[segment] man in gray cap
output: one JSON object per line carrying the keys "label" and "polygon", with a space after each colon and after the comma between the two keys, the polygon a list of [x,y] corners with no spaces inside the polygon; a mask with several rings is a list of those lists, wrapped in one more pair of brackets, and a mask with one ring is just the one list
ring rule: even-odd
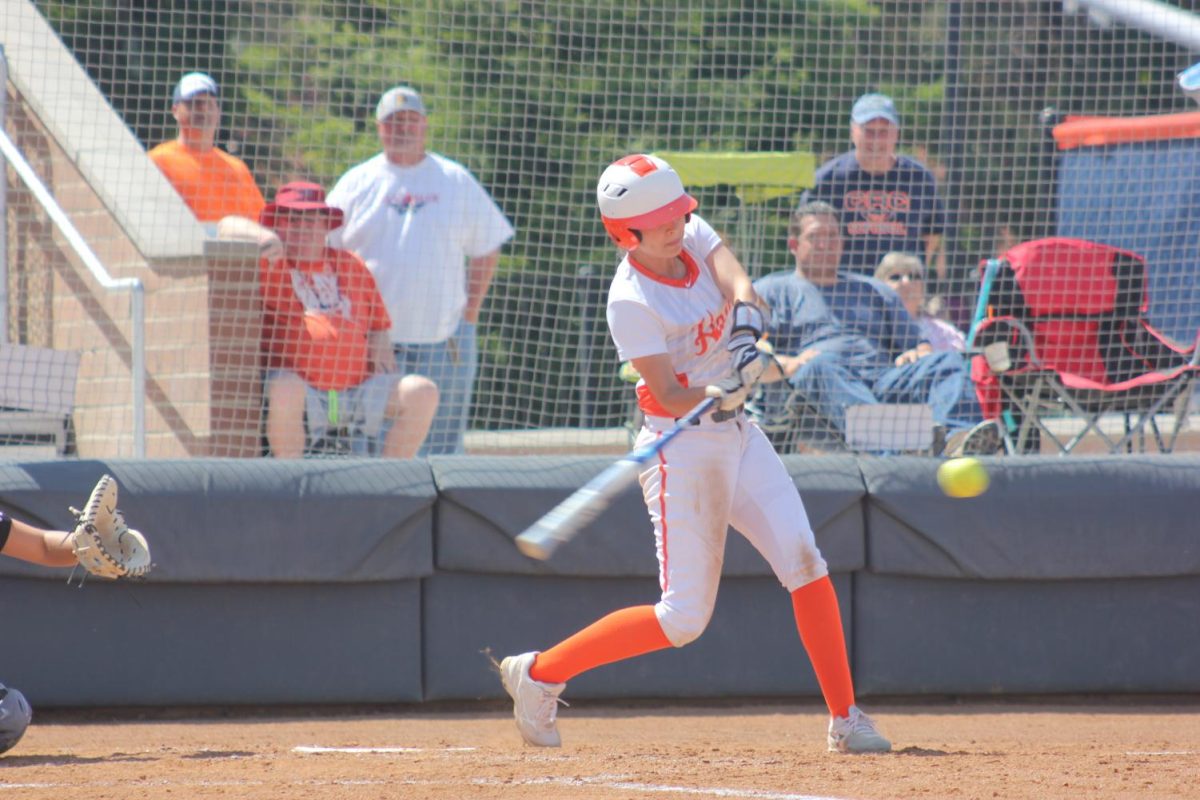
{"label": "man in gray cap", "polygon": [[934,176],[926,167],[914,159],[896,152],[900,129],[900,117],[891,98],[882,94],[870,93],[859,97],[851,111],[851,137],[854,149],[829,160],[817,170],[813,187],[802,195],[801,202],[823,201],[832,205],[842,217],[842,231],[845,244],[843,267],[858,273],[872,275],[884,255],[892,251],[917,254],[944,279],[944,268],[937,257],[946,224],[943,202],[938,195]]}
{"label": "man in gray cap", "polygon": [[441,398],[432,428],[419,455],[462,453],[477,366],[476,323],[498,261],[500,247],[514,235],[513,227],[475,177],[462,165],[426,149],[428,111],[420,94],[409,86],[397,86],[384,93],[376,105],[375,120],[383,152],[345,172],[330,192],[326,201],[344,212],[345,223],[330,235],[330,246],[358,254],[374,276],[393,323],[390,334],[399,374],[424,374],[436,383]]}

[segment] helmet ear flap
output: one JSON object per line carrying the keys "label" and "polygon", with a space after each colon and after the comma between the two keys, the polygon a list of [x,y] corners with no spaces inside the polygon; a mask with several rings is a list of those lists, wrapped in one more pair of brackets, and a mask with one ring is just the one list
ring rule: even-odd
{"label": "helmet ear flap", "polygon": [[635,250],[642,240],[640,232],[627,227],[617,220],[603,219],[603,224],[611,239],[619,248],[629,251]]}

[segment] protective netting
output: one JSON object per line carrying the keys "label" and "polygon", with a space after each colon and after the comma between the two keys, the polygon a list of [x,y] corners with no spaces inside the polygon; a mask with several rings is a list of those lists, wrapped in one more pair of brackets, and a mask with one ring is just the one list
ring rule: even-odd
{"label": "protective netting", "polygon": [[[78,353],[79,361],[43,362],[48,377],[77,369],[77,390],[68,411],[10,399],[8,406],[64,419],[68,435],[54,450],[94,457],[133,454],[143,413],[146,455],[264,455],[267,446],[257,245],[218,240],[215,219],[201,224],[145,155],[178,135],[171,94],[185,72],[203,71],[219,85],[217,145],[245,162],[267,201],[285,182],[305,179],[330,190],[347,170],[381,151],[374,110],[382,92],[400,83],[416,87],[428,109],[428,147],[470,169],[514,227],[479,315],[478,363],[467,435],[467,452],[623,452],[637,411],[605,324],[605,296],[618,254],[605,236],[593,203],[596,178],[611,160],[632,151],[662,153],[677,166],[701,208],[755,278],[798,267],[789,243],[789,217],[802,198],[821,197],[843,207],[843,224],[869,234],[917,224],[905,215],[914,192],[865,186],[813,189],[814,169],[851,149],[851,106],[866,92],[890,96],[899,125],[898,153],[928,168],[945,211],[943,223],[922,228],[912,260],[890,270],[888,286],[937,298],[937,315],[978,348],[1003,343],[975,361],[975,378],[991,395],[948,414],[943,397],[958,380],[963,397],[975,398],[969,354],[940,369],[889,377],[879,364],[855,377],[885,408],[847,408],[871,401],[859,391],[798,379],[755,406],[780,446],[791,450],[934,451],[988,414],[1017,450],[1057,452],[1050,434],[1071,437],[1089,415],[1124,448],[1140,446],[1140,414],[1170,430],[1192,391],[1181,383],[1200,322],[1196,221],[1200,214],[1200,113],[1174,82],[1200,51],[1198,2],[650,2],[320,2],[160,2],[13,0],[0,9],[8,73],[4,129],[112,278],[139,278],[145,291],[145,325],[134,314],[134,290],[104,286],[12,164],[5,179],[7,342]],[[1042,272],[1058,294],[1110,301],[1054,311],[1075,328],[1047,344],[1036,330],[1025,288],[1007,262],[994,274],[1004,293],[978,301],[982,261],[1052,235],[1104,243],[1144,258],[1146,277],[1053,263]],[[1145,352],[1142,321],[1181,345],[1182,353]],[[1169,373],[1132,392],[1112,393],[1110,384]],[[975,327],[977,313],[1028,327],[1030,338],[995,321]],[[888,361],[900,354],[898,339],[878,346]],[[146,375],[141,408],[134,396],[141,361]],[[37,352],[23,350],[13,363],[38,365]],[[1079,446],[1109,448],[1092,433]],[[414,298],[433,290],[413,281]],[[1196,449],[1184,434],[1175,448]]]}

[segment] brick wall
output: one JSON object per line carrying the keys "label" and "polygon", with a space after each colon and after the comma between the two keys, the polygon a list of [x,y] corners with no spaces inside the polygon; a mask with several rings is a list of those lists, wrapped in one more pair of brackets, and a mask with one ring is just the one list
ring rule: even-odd
{"label": "brick wall", "polygon": [[[255,456],[260,454],[261,386],[258,343],[260,326],[255,247],[218,242],[189,258],[147,260],[100,198],[10,85],[5,128],[113,278],[139,278],[145,286],[146,454],[150,457],[214,456]],[[78,455],[85,458],[133,457],[132,357],[134,340],[130,291],[104,289],[81,261],[10,166],[4,175],[7,191],[8,341],[82,351],[74,417]]]}

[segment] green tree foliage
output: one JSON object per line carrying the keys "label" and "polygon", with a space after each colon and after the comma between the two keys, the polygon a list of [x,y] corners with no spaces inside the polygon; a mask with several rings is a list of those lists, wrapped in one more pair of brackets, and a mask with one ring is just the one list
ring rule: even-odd
{"label": "green tree foliage", "polygon": [[169,113],[172,88],[184,73],[197,70],[209,72],[224,88],[226,111],[236,116],[242,107],[237,89],[239,73],[227,46],[226,35],[230,18],[225,3],[172,0],[146,4],[117,0],[38,0],[37,6],[138,138],[149,146],[174,136],[175,124]]}
{"label": "green tree foliage", "polygon": [[[454,1],[373,6],[371,15],[331,14],[327,2],[259,3],[243,29],[232,33],[251,111],[272,134],[254,167],[271,182],[301,174],[329,185],[349,166],[378,150],[371,113],[377,96],[390,85],[405,81],[421,90],[431,110],[431,146],[476,171],[521,233],[509,249],[487,313],[481,393],[496,397],[522,384],[532,393],[515,411],[498,406],[498,416],[525,415],[529,424],[561,424],[584,413],[577,381],[613,398],[625,391],[611,380],[614,357],[602,329],[603,298],[588,279],[578,277],[581,265],[612,265],[616,256],[598,223],[592,200],[597,174],[613,159],[631,151],[668,149],[785,150],[806,146],[831,112],[844,119],[846,106],[868,81],[857,55],[856,29],[874,24],[879,12],[865,3],[818,3],[807,9],[791,2],[719,3],[715,9],[697,10],[662,1],[632,7],[614,0],[580,3]],[[595,348],[595,373],[562,375],[563,364],[581,364],[580,347]],[[820,86],[846,83],[836,100],[822,104],[805,101]],[[600,398],[596,407],[611,409],[615,400]],[[270,14],[279,25],[262,25],[261,15]]]}
{"label": "green tree foliage", "polygon": [[[820,161],[848,148],[848,109],[856,96],[875,89],[893,95],[904,117],[901,148],[917,154],[940,173],[958,221],[951,266],[968,285],[970,270],[1009,236],[1022,239],[1053,227],[1053,155],[1043,109],[1082,114],[1152,114],[1189,107],[1172,89],[1172,75],[1190,62],[1186,51],[1116,25],[1100,27],[1083,12],[1065,13],[1059,0],[809,0],[716,0],[701,4],[667,0],[341,0],[168,0],[150,5],[118,0],[36,1],[138,136],[149,145],[173,134],[167,107],[171,86],[184,71],[207,70],[223,85],[224,144],[246,158],[268,195],[282,181],[303,176],[330,186],[345,169],[378,151],[372,110],[381,92],[400,82],[418,87],[431,109],[430,146],[474,170],[518,228],[484,318],[485,350],[477,424],[548,425],[611,421],[624,410],[602,318],[604,279],[616,259],[593,210],[594,181],[608,162],[628,152],[661,150],[812,151]],[[704,213],[738,239],[737,201],[727,186],[700,192]],[[787,264],[781,226],[791,200],[769,206],[768,236],[778,243],[776,261],[752,265],[759,271]],[[957,62],[947,58],[952,22],[959,33]],[[1200,0],[1176,3],[1194,11]]]}
{"label": "green tree foliage", "polygon": [[[420,88],[431,108],[431,145],[476,170],[522,230],[541,234],[514,245],[511,264],[537,258],[539,271],[569,270],[605,245],[588,198],[600,169],[615,157],[639,149],[785,150],[830,135],[826,115],[834,111],[841,122],[846,105],[868,80],[856,58],[855,31],[880,17],[867,3],[816,3],[808,11],[792,2],[718,3],[715,10],[693,10],[662,1],[633,7],[611,0],[583,3],[449,1],[365,6],[370,13],[335,12],[327,1],[303,0],[290,3],[254,3],[254,13],[237,16],[242,28],[231,33],[251,112],[270,133],[254,164],[260,175],[287,176],[299,172],[328,184],[350,165],[377,150],[371,111],[377,96],[389,86],[403,81]],[[846,84],[831,103],[805,102],[816,88]]]}

